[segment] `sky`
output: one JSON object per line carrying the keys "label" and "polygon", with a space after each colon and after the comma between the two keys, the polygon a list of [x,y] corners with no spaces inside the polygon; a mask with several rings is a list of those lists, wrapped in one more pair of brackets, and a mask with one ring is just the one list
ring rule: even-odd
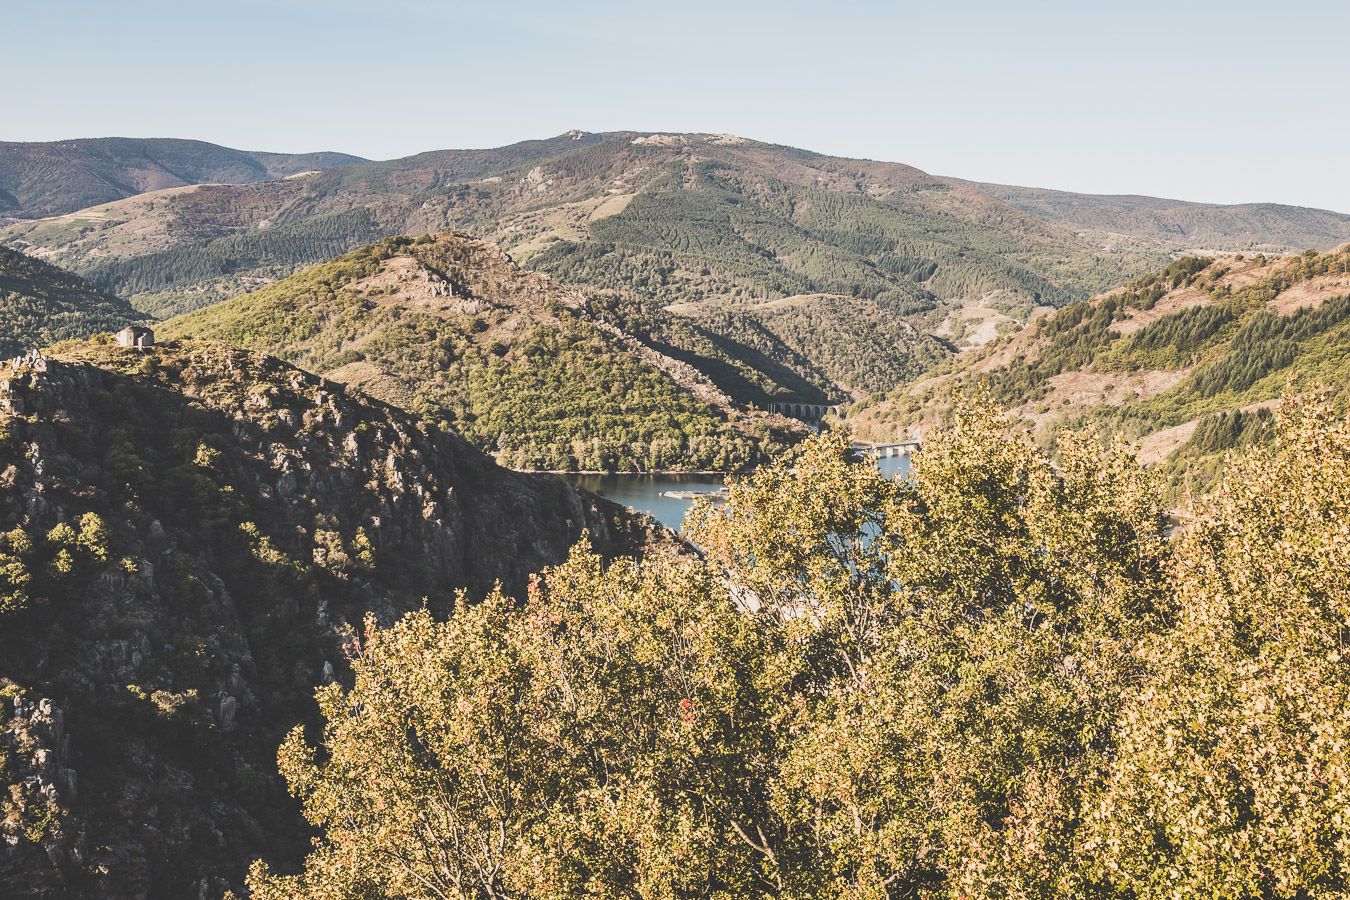
{"label": "sky", "polygon": [[381,160],[434,149],[494,146],[578,129],[725,132],[832,154],[908,163],[933,173],[977,180],[1099,193],[1135,193],[1221,203],[1269,201],[1350,211],[1350,3],[1344,0],[1051,2],[1028,0],[910,2],[761,0],[551,0],[441,0],[0,0],[0,32],[7,86],[0,114],[0,140],[39,141],[91,136],[189,137],[250,150],[339,150]]}

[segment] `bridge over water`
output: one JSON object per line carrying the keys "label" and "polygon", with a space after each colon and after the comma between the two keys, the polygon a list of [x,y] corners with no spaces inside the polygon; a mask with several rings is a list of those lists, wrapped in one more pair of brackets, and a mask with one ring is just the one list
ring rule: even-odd
{"label": "bridge over water", "polygon": [[769,405],[769,411],[808,422],[819,422],[828,414],[839,415],[842,409],[841,405],[814,404],[801,402],[773,401]]}
{"label": "bridge over water", "polygon": [[879,459],[908,456],[921,448],[921,441],[916,439],[887,443],[854,442],[852,446],[855,451],[875,459]]}

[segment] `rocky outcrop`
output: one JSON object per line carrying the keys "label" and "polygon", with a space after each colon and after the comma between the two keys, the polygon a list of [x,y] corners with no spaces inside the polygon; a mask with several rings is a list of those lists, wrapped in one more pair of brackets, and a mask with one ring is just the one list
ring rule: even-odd
{"label": "rocky outcrop", "polygon": [[656,534],[646,522],[552,478],[508,472],[466,443],[389,407],[263,355],[194,343],[167,343],[143,351],[91,344],[4,372],[0,390],[0,489],[0,873],[5,896],[211,897],[239,884],[250,859],[264,857],[284,867],[304,853],[308,832],[275,772],[275,747],[288,727],[313,715],[313,688],[346,673],[344,649],[368,613],[385,622],[425,603],[440,611],[497,585],[520,595],[533,571],[560,560],[585,531],[604,553],[637,552]]}
{"label": "rocky outcrop", "polygon": [[50,891],[52,873],[83,861],[87,852],[86,835],[71,831],[66,820],[70,807],[77,800],[78,772],[70,766],[70,741],[64,730],[64,712],[47,697],[31,700],[16,696],[4,698],[0,711],[0,778],[9,783],[0,801],[0,882],[5,886],[6,896],[39,895]]}

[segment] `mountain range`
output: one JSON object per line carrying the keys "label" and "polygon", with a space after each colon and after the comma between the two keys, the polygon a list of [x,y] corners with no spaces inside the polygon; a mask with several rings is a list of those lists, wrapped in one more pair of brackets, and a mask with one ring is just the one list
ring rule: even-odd
{"label": "mountain range", "polygon": [[1144,270],[1158,258],[1100,254],[1068,231],[1052,228],[971,187],[936,179],[908,166],[840,159],[718,135],[574,134],[487,151],[444,151],[270,181],[239,185],[205,185],[149,193],[64,215],[19,223],[0,232],[0,240],[71,269],[156,316],[202,306],[387,236],[461,229],[498,242],[523,264],[596,289],[617,290],[645,302],[695,301],[726,304],[815,293],[867,297],[903,314],[935,308],[939,301],[980,298],[1023,314],[1038,303],[1060,303],[1118,282],[1122,274]]}
{"label": "mountain range", "polygon": [[[183,173],[245,183],[185,184],[6,226],[0,242],[83,276],[93,294],[125,297],[144,316],[189,315],[166,324],[165,334],[207,336],[277,354],[459,430],[502,461],[522,469],[740,469],[791,439],[792,427],[764,412],[780,402],[867,405],[932,370],[979,357],[979,348],[1083,300],[1163,270],[1188,251],[1280,253],[1350,241],[1350,216],[1271,204],[1228,207],[1135,197],[1102,197],[940,178],[902,164],[838,158],[725,134],[574,133],[487,150],[445,150],[377,163],[330,156],[276,158],[185,142],[192,160]],[[38,179],[54,194],[78,185],[85,169],[70,166]],[[854,420],[868,434],[882,435],[891,414],[865,413]],[[114,143],[129,167],[139,151]],[[113,152],[93,141],[84,152]]]}
{"label": "mountain range", "polygon": [[361,162],[362,158],[335,152],[293,154],[242,151],[196,140],[118,138],[114,137],[39,143],[0,142],[0,221],[9,218],[28,219],[67,213],[149,191],[208,183],[250,183]]}
{"label": "mountain range", "polygon": [[[840,294],[877,300],[902,313],[976,306],[1021,321],[1032,308],[1085,297],[1154,268],[1177,250],[1323,250],[1350,239],[1350,216],[1279,206],[1227,207],[1005,188],[933,176],[906,165],[839,158],[722,134],[574,133],[488,150],[441,150],[396,160],[327,167],[341,158],[286,157],[284,166],[272,159],[188,142],[197,154],[212,159],[184,170],[168,189],[105,202],[13,224],[0,233],[0,240],[68,267],[157,316],[201,306],[391,235],[459,229],[496,241],[523,264],[595,288],[623,291],[644,300],[728,305],[805,294]],[[87,170],[73,166],[44,172],[38,182],[50,193],[75,193]],[[304,168],[325,170],[267,181],[267,176]]]}

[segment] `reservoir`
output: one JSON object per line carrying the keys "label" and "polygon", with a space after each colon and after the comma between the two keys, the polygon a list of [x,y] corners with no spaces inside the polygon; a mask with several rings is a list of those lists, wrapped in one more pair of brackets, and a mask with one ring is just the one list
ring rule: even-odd
{"label": "reservoir", "polygon": [[[651,516],[668,528],[680,530],[687,512],[695,501],[684,496],[670,496],[669,493],[697,493],[718,491],[724,487],[724,476],[692,474],[570,474],[561,476],[576,486]],[[903,476],[909,472],[909,457],[903,456],[877,460],[875,463],[882,473],[890,477]]]}

